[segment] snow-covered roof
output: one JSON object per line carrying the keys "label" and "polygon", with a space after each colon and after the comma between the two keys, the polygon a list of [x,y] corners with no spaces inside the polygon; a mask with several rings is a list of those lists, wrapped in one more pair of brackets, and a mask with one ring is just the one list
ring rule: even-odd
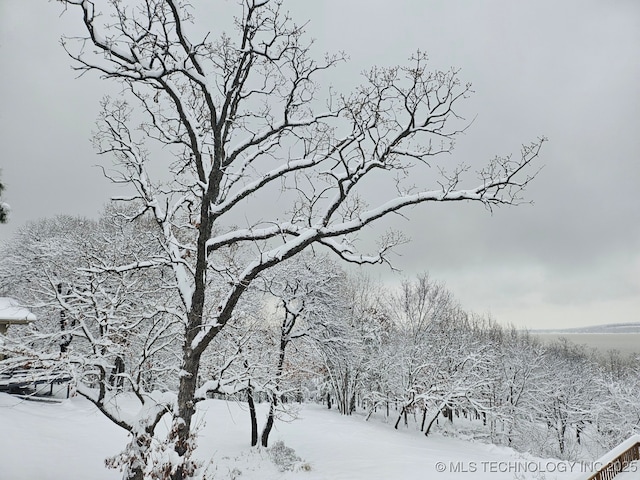
{"label": "snow-covered roof", "polygon": [[14,299],[7,297],[0,297],[0,323],[28,323],[36,320],[36,316],[27,309],[23,307]]}

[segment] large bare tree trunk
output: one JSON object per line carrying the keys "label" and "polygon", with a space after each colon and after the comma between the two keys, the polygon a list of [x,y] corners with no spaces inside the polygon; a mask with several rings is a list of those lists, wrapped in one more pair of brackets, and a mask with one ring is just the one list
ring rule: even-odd
{"label": "large bare tree trunk", "polygon": [[[194,400],[200,359],[199,355],[185,355],[183,367],[180,379],[178,395],[178,417],[174,420],[173,429],[171,434],[175,442],[175,451],[179,456],[184,458],[190,450],[192,418],[195,412],[195,404]],[[182,480],[191,476],[192,465],[181,463],[172,476],[172,480]]]}

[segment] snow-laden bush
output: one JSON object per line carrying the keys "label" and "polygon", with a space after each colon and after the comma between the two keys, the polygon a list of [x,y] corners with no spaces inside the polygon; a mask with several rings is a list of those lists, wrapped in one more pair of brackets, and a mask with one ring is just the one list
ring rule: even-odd
{"label": "snow-laden bush", "polygon": [[277,441],[272,446],[267,449],[272,462],[276,465],[281,472],[288,471],[307,471],[311,470],[311,466],[305,462],[296,454],[294,449],[285,445],[283,441]]}

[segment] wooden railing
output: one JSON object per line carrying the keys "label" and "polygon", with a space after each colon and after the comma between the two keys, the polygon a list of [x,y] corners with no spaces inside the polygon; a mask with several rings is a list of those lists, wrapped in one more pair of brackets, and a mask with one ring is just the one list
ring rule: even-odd
{"label": "wooden railing", "polygon": [[597,472],[587,478],[587,480],[611,480],[619,473],[626,469],[631,463],[640,459],[640,436],[637,435],[624,442],[601,459],[598,463],[603,465]]}
{"label": "wooden railing", "polygon": [[[0,391],[5,391],[11,393],[24,393],[35,390],[42,385],[50,385],[50,394],[52,394],[54,384],[61,384],[70,382],[73,379],[69,373],[63,371],[40,368],[14,368],[3,371],[0,371]],[[67,396],[69,395],[69,391],[67,391]]]}

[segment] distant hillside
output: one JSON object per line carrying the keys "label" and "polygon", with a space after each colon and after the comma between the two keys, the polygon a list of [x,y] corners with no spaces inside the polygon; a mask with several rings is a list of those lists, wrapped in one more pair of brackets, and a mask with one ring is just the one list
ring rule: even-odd
{"label": "distant hillside", "polygon": [[600,325],[585,327],[562,329],[542,329],[530,330],[531,333],[540,334],[621,334],[631,333],[636,334],[640,334],[640,322],[635,323],[621,323]]}

